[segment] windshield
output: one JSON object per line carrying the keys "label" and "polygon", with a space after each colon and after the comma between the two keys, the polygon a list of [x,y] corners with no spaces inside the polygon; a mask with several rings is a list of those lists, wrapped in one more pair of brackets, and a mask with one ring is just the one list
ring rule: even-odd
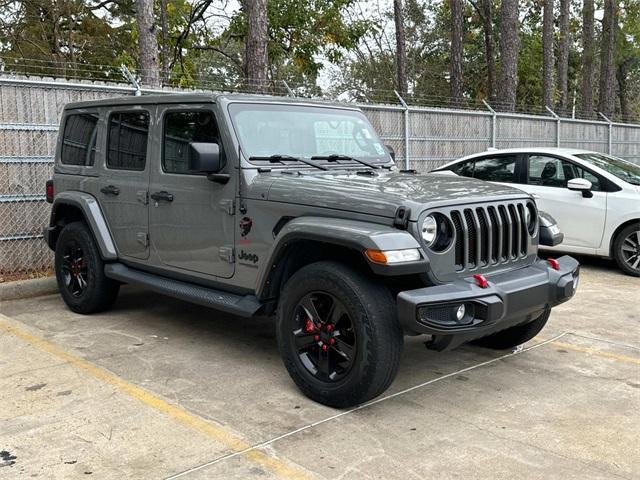
{"label": "windshield", "polygon": [[619,158],[608,155],[597,153],[582,153],[574,155],[577,157],[590,163],[627,182],[634,185],[640,185],[640,166]]}
{"label": "windshield", "polygon": [[277,155],[307,158],[323,156],[338,155],[353,157],[380,163],[388,163],[391,159],[386,149],[366,118],[361,112],[334,108],[308,106],[235,103],[229,106],[229,112],[244,155],[248,158],[255,157],[266,157]]}

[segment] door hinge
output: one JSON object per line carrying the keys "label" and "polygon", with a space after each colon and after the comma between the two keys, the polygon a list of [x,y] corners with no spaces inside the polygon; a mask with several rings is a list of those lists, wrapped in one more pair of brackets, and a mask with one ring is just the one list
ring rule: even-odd
{"label": "door hinge", "polygon": [[143,205],[147,205],[149,201],[149,192],[147,191],[137,191],[136,193],[138,201],[140,201]]}
{"label": "door hinge", "polygon": [[231,246],[224,246],[219,248],[219,258],[229,263],[234,263],[235,259],[234,252],[234,248]]}
{"label": "door hinge", "polygon": [[230,215],[234,215],[235,213],[235,203],[233,199],[224,199],[219,202],[219,204],[220,208],[228,214]]}
{"label": "door hinge", "polygon": [[138,232],[136,235],[137,241],[145,247],[147,247],[149,243],[149,238],[147,233],[145,232]]}

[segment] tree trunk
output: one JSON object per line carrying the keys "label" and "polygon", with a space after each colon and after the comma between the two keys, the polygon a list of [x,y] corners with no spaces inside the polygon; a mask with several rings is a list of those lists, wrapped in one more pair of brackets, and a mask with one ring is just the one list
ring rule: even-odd
{"label": "tree trunk", "polygon": [[138,33],[139,59],[141,74],[141,81],[144,86],[157,87],[160,85],[159,78],[158,45],[156,35],[156,30],[154,18],[154,5],[153,0],[136,0],[135,4],[136,12],[136,19],[138,27]]}
{"label": "tree trunk", "polygon": [[566,114],[568,103],[568,71],[569,49],[569,27],[570,5],[570,0],[560,0],[560,33],[558,59],[558,83],[560,94],[558,105],[558,110],[562,113]]}
{"label": "tree trunk", "polygon": [[395,25],[396,47],[396,56],[397,78],[398,90],[401,96],[406,97],[408,90],[408,86],[406,68],[406,49],[405,40],[404,17],[402,5],[402,0],[394,0],[394,17]]}
{"label": "tree trunk", "polygon": [[518,61],[520,42],[519,35],[518,0],[503,0],[501,6],[500,43],[500,55],[501,63],[499,79],[499,96],[501,108],[508,111],[515,111],[518,77]]}
{"label": "tree trunk", "polygon": [[166,84],[170,83],[169,66],[170,62],[169,57],[168,30],[167,7],[167,0],[160,0],[160,11],[161,33],[161,39],[162,73],[162,83]]}
{"label": "tree trunk", "polygon": [[247,86],[250,92],[261,93],[266,91],[267,83],[267,53],[268,31],[267,4],[267,0],[246,0],[247,16],[248,21],[247,28],[245,63]]}
{"label": "tree trunk", "polygon": [[598,109],[601,113],[610,118],[612,117],[615,109],[615,33],[617,22],[617,3],[613,0],[605,0],[604,5],[604,15],[602,23],[603,27],[601,45],[599,95]]}
{"label": "tree trunk", "polygon": [[554,37],[554,0],[544,0],[543,13],[543,107],[547,107],[551,108],[553,104],[554,90],[553,78],[554,62],[554,47],[553,43]]}
{"label": "tree trunk", "polygon": [[464,4],[464,0],[450,0],[451,16],[452,20],[451,37],[450,83],[450,94],[452,98],[452,104],[457,107],[462,103],[463,89],[463,73],[462,69],[463,45],[463,26]]}
{"label": "tree trunk", "polygon": [[583,53],[582,58],[582,82],[581,103],[580,107],[582,115],[592,119],[593,115],[593,72],[594,50],[594,0],[584,0],[583,5],[583,15],[582,38]]}
{"label": "tree trunk", "polygon": [[496,67],[495,44],[493,25],[493,0],[479,0],[478,4],[473,3],[482,19],[485,47],[485,59],[487,66],[487,95],[490,103],[495,102],[496,98]]}
{"label": "tree trunk", "polygon": [[617,71],[618,93],[618,97],[620,105],[620,114],[622,121],[630,121],[630,110],[628,100],[628,89],[627,80],[630,62],[625,59],[618,66]]}

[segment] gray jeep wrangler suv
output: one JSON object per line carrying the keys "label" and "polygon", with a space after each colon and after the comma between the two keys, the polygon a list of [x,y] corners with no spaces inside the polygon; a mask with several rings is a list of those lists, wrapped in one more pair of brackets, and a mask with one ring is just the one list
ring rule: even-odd
{"label": "gray jeep wrangler suv", "polygon": [[472,341],[494,348],[512,348],[534,337],[546,323],[552,307],[574,296],[580,267],[572,257],[544,260],[537,258],[538,244],[557,242],[561,234],[537,210],[534,201],[522,191],[460,177],[421,174],[396,168],[391,150],[383,145],[365,116],[357,108],[305,100],[235,95],[184,94],[180,95],[129,97],[69,104],[63,111],[53,179],[47,183],[47,197],[53,205],[45,239],[55,254],[55,269],[62,297],[72,311],[87,314],[106,309],[115,301],[121,283],[141,284],[154,291],[244,317],[276,314],[277,340],[284,363],[295,383],[311,399],[340,408],[364,402],[384,392],[397,373],[404,335],[428,334],[428,347],[441,351]]}

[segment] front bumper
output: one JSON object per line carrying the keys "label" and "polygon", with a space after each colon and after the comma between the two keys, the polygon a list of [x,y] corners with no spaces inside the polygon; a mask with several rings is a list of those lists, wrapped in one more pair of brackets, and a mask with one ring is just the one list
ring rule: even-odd
{"label": "front bumper", "polygon": [[[509,327],[534,320],[547,309],[569,300],[574,294],[577,287],[579,275],[579,263],[571,257],[564,256],[558,259],[559,269],[555,270],[547,261],[539,260],[527,267],[487,276],[488,286],[482,289],[473,277],[462,279],[451,283],[402,292],[398,294],[397,303],[399,320],[406,333],[413,334],[431,334],[440,341],[439,350],[452,348],[462,343],[491,334]],[[458,317],[455,312],[464,304],[464,315]]]}

